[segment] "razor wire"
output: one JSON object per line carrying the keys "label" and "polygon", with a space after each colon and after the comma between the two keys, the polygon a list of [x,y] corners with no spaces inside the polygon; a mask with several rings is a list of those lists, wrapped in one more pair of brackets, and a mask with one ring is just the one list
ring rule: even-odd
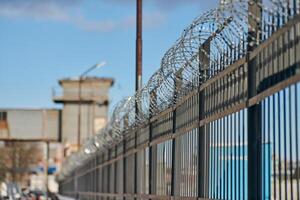
{"label": "razor wire", "polygon": [[[150,118],[158,114],[164,110],[172,106],[188,93],[216,75],[223,70],[236,61],[246,56],[249,47],[254,47],[271,36],[274,31],[281,27],[293,16],[299,14],[300,6],[300,0],[263,0],[261,3],[254,0],[221,0],[219,6],[206,12],[193,20],[193,21],[183,32],[181,36],[165,54],[161,60],[160,68],[154,73],[144,87],[132,96],[122,99],[114,108],[110,120],[105,128],[100,131],[96,136],[87,139],[79,151],[65,159],[62,170],[58,178],[61,180],[69,175],[78,167],[84,164],[94,153],[104,151],[123,140],[126,134],[131,130],[149,122]],[[256,16],[249,7],[255,4],[262,13],[261,17]],[[258,31],[259,39],[255,38],[248,32]],[[249,23],[249,19],[261,28],[258,30]]]}

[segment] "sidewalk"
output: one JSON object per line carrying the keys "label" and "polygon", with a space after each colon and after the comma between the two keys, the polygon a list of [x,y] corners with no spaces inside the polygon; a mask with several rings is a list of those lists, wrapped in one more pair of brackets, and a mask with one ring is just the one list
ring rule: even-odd
{"label": "sidewalk", "polygon": [[75,199],[68,197],[62,196],[58,194],[55,195],[60,199],[58,200],[75,200]]}

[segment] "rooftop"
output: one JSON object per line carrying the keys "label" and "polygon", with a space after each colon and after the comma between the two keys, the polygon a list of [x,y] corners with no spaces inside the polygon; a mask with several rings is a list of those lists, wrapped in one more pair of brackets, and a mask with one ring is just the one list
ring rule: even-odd
{"label": "rooftop", "polygon": [[[114,83],[114,79],[112,78],[98,77],[92,76],[94,77],[88,76],[90,77],[84,77],[82,80],[85,82],[105,82],[110,83],[111,87]],[[59,84],[62,85],[64,83],[71,82],[75,83],[73,82],[79,82],[79,77],[72,77],[70,78],[64,78],[59,80]]]}
{"label": "rooftop", "polygon": [[7,111],[58,111],[62,110],[59,108],[34,108],[34,107],[32,108],[28,107],[30,108],[25,107],[27,108],[18,107],[20,108],[16,107],[17,108],[6,107],[2,107],[1,109],[0,107],[0,112]]}

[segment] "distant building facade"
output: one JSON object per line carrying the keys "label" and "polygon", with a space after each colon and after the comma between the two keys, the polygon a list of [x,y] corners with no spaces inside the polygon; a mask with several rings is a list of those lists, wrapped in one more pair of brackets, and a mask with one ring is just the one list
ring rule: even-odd
{"label": "distant building facade", "polygon": [[82,144],[85,139],[95,134],[106,125],[108,117],[109,91],[113,84],[113,79],[107,78],[88,77],[83,79],[63,79],[59,81],[62,91],[60,94],[55,93],[53,96],[53,102],[63,104],[62,113],[62,142],[65,146],[65,156],[78,149],[78,131],[80,128],[80,144]]}
{"label": "distant building facade", "polygon": [[[2,141],[0,145],[0,151],[2,151],[1,159],[3,159],[9,170],[5,170],[2,175],[6,181],[17,181],[23,187],[27,187],[30,182],[31,189],[45,189],[46,187],[45,181],[41,184],[32,185],[31,182],[35,182],[38,180],[46,180],[46,171],[51,170],[48,177],[49,189],[54,192],[57,191],[56,183],[54,180],[54,176],[61,166],[63,156],[61,152],[62,148],[60,143],[61,137],[61,109],[22,109],[24,108],[5,109],[1,108],[0,111],[0,141]],[[28,164],[29,160],[32,160],[32,156],[35,157],[35,162]],[[48,163],[47,160],[47,155],[49,155]],[[48,143],[49,148],[46,147]],[[9,154],[6,156],[3,154]]]}
{"label": "distant building facade", "polygon": [[60,125],[61,111],[58,109],[24,109],[0,109],[0,138],[3,139],[9,138],[10,139],[35,139],[33,140],[41,139],[60,140],[61,130]]}
{"label": "distant building facade", "polygon": [[[54,192],[57,190],[57,185],[54,180],[54,176],[60,169],[64,157],[77,150],[78,148],[77,142],[78,128],[80,128],[80,140],[82,144],[86,138],[95,134],[106,125],[108,117],[109,94],[109,90],[113,83],[113,79],[105,78],[88,77],[80,80],[76,79],[66,79],[58,80],[62,90],[61,94],[55,93],[52,100],[63,105],[62,109],[30,109],[16,108],[10,109],[0,108],[0,148],[11,147],[15,142],[17,147],[19,142],[24,142],[24,144],[33,145],[39,148],[42,156],[38,163],[25,169],[15,169],[28,174],[21,180],[25,180],[20,184],[26,187],[27,181],[32,189],[45,189],[46,169],[48,172],[48,188]],[[6,180],[14,179],[8,172]],[[49,156],[48,162],[46,162],[47,158],[47,151]],[[78,122],[80,112],[80,125]]]}

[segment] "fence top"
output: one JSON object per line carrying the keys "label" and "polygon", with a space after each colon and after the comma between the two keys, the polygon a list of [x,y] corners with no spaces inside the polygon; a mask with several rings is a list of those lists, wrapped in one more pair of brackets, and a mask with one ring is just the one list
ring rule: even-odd
{"label": "fence top", "polygon": [[[259,42],[251,33],[257,29],[257,24],[269,26],[274,31],[285,24],[285,20],[280,20],[276,18],[282,18],[288,20],[287,12],[288,4],[279,0],[267,0],[262,3],[258,3],[253,0],[234,0],[229,3],[220,3],[217,7],[206,12],[194,19],[192,23],[183,31],[180,37],[168,51],[163,56],[160,67],[152,76],[144,87],[138,91],[132,96],[122,99],[115,107],[108,125],[93,138],[88,139],[79,151],[65,160],[64,167],[59,177],[60,180],[71,174],[73,170],[84,163],[87,159],[91,158],[94,152],[102,151],[122,141],[128,132],[132,132],[136,129],[144,126],[156,119],[164,113],[170,112],[181,104],[185,99],[208,86],[218,78],[227,74],[231,70],[244,63],[249,47],[256,47],[262,40],[277,36],[272,36],[263,29],[256,30],[259,35],[270,35],[267,37],[261,37]],[[259,49],[263,48],[264,44],[256,49],[250,56],[256,55]],[[257,14],[257,10],[261,10],[262,15]],[[259,9],[252,9],[253,6]]]}

